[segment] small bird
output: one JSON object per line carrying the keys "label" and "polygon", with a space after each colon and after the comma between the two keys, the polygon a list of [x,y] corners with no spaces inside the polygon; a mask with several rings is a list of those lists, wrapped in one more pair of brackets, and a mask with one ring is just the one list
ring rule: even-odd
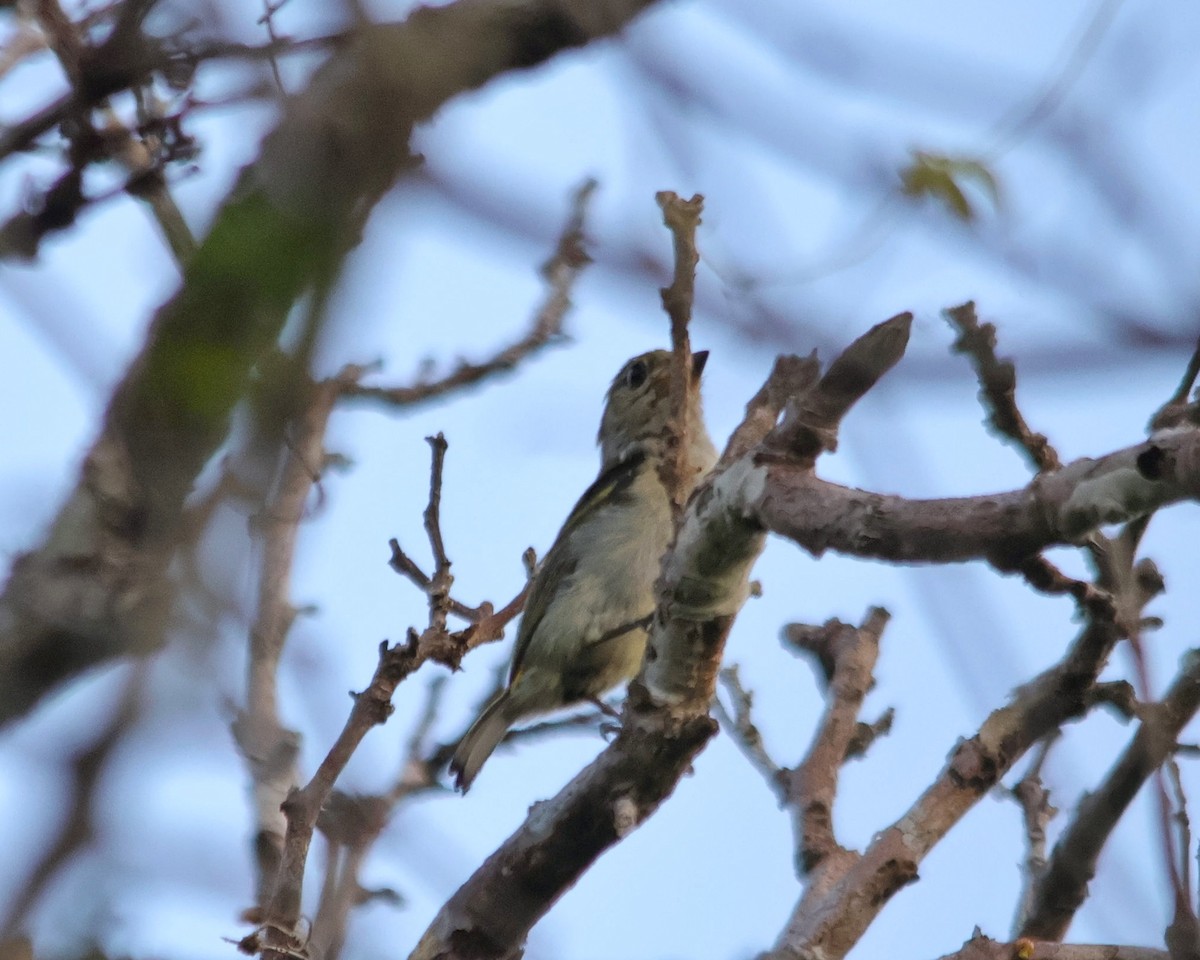
{"label": "small bird", "polygon": [[[533,579],[514,650],[506,689],[485,708],[458,745],[449,766],[458,788],[465,792],[510,727],[524,719],[584,701],[597,702],[604,693],[638,674],[648,637],[647,628],[655,606],[654,585],[673,532],[671,503],[660,472],[668,452],[672,353],[658,349],[628,360],[609,387],[598,436],[601,455],[600,473],[572,510]],[[716,463],[717,455],[703,422],[699,381],[709,352],[694,352],[687,393],[688,489]]]}

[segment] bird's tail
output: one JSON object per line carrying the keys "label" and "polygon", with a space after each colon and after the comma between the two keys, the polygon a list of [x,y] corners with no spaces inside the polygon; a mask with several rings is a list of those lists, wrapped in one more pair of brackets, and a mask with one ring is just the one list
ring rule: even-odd
{"label": "bird's tail", "polygon": [[454,775],[456,788],[465,793],[469,788],[482,766],[506,734],[511,722],[506,713],[509,702],[509,691],[504,690],[479,716],[457,746],[449,766],[450,771]]}

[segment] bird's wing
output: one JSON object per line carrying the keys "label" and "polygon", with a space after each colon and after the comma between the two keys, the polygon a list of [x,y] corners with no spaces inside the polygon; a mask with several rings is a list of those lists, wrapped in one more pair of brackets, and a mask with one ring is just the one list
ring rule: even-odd
{"label": "bird's wing", "polygon": [[600,474],[578,500],[543,560],[533,581],[522,619],[510,669],[510,682],[517,676],[528,645],[551,602],[554,585],[564,582],[574,572],[578,559],[570,555],[567,546],[571,536],[595,511],[622,500],[624,491],[633,483],[638,471],[646,460],[645,452],[637,451]]}

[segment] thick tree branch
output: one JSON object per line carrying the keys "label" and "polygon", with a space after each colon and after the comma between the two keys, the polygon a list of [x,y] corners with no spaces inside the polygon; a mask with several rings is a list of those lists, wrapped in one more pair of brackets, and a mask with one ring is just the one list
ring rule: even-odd
{"label": "thick tree branch", "polygon": [[1172,960],[1166,951],[1152,948],[1120,945],[1086,944],[1066,944],[1028,940],[1020,940],[1010,943],[996,941],[977,932],[960,950],[943,956],[938,960]]}
{"label": "thick tree branch", "polygon": [[756,516],[767,528],[791,539],[817,556],[830,549],[855,556],[902,562],[956,562],[984,558],[1006,571],[1048,546],[1075,543],[1102,524],[1122,522],[1169,504],[1200,497],[1200,430],[1190,429],[1160,436],[1097,459],[1083,458],[1031,482],[1025,489],[958,499],[915,500],[847,488],[818,479],[802,464],[765,462],[752,477],[759,490],[754,498]]}

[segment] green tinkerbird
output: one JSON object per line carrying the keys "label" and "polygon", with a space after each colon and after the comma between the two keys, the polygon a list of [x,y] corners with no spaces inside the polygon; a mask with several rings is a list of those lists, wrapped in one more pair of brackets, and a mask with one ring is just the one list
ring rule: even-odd
{"label": "green tinkerbird", "polygon": [[[658,349],[629,360],[609,387],[598,438],[601,451],[601,472],[568,516],[532,583],[512,657],[507,688],[483,710],[457,747],[450,764],[458,788],[465,792],[509,728],[522,720],[583,701],[593,701],[638,673],[645,651],[648,620],[655,607],[654,585],[673,532],[671,504],[661,473],[669,444],[671,352]],[[687,395],[688,465],[696,478],[710,470],[718,458],[703,422],[699,381],[708,353],[694,353]]]}

